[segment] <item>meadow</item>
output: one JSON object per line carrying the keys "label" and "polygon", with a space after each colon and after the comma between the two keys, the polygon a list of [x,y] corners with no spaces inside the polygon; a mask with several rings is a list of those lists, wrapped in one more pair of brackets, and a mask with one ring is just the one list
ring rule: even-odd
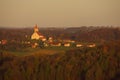
{"label": "meadow", "polygon": [[66,47],[62,46],[60,47],[56,47],[52,46],[54,47],[51,46],[50,47],[46,47],[42,48],[39,47],[35,48],[30,47],[26,48],[24,48],[17,50],[13,49],[15,50],[0,50],[1,52],[8,53],[18,56],[25,56],[37,54],[42,55],[52,55],[58,53],[64,53],[68,50],[73,49],[73,47]]}

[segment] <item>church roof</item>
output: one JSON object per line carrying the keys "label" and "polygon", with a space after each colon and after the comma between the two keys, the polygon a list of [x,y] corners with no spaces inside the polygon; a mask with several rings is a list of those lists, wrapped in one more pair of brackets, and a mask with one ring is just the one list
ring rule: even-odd
{"label": "church roof", "polygon": [[43,35],[39,32],[37,32],[38,35]]}

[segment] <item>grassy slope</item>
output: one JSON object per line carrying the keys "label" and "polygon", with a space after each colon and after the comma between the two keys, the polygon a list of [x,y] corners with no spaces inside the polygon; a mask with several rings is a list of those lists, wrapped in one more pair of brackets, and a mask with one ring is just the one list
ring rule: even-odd
{"label": "grassy slope", "polygon": [[28,48],[19,50],[9,51],[4,51],[5,53],[9,53],[13,54],[17,56],[25,56],[37,54],[42,55],[46,54],[44,55],[50,55],[58,53],[64,53],[68,50],[72,48],[70,47],[48,47],[46,48]]}

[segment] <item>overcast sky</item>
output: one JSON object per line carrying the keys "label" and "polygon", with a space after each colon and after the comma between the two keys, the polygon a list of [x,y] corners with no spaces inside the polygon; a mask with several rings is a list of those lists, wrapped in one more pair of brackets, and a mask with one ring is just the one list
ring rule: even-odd
{"label": "overcast sky", "polygon": [[24,27],[33,26],[37,23],[39,27],[67,27],[71,26],[75,27],[84,26],[112,26],[110,25],[116,26],[120,26],[120,0],[0,0],[0,26],[9,27]]}

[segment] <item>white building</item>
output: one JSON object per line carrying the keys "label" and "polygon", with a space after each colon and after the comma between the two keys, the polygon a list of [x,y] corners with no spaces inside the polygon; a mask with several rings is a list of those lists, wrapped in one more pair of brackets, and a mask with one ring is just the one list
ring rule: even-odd
{"label": "white building", "polygon": [[97,45],[95,44],[91,44],[87,45],[87,47],[95,47]]}
{"label": "white building", "polygon": [[34,32],[31,37],[31,39],[33,39],[45,41],[46,39],[39,31],[38,26],[36,24],[34,27]]}
{"label": "white building", "polygon": [[65,43],[64,46],[66,47],[70,47],[70,43]]}
{"label": "white building", "polygon": [[82,47],[84,45],[80,44],[76,44],[76,47]]}

